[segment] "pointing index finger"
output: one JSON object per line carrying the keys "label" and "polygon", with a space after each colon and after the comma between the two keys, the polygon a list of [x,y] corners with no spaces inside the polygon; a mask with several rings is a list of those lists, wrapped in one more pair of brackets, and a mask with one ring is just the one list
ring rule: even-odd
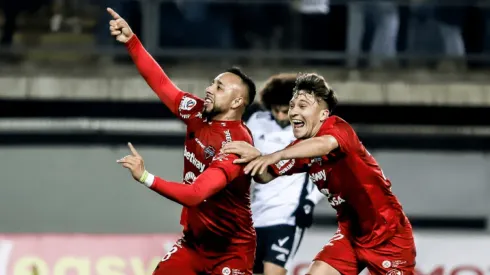
{"label": "pointing index finger", "polygon": [[107,10],[111,16],[115,19],[119,19],[122,17],[111,8],[107,8]]}
{"label": "pointing index finger", "polygon": [[129,146],[131,153],[134,155],[132,156],[140,157],[139,153],[137,152],[133,145],[129,142],[128,143],[128,148]]}

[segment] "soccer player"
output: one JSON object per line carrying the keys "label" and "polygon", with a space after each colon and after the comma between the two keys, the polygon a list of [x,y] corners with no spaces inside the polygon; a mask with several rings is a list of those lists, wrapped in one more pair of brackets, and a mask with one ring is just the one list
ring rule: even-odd
{"label": "soccer player", "polygon": [[268,155],[260,156],[260,152],[249,144],[239,142],[228,144],[223,148],[222,152],[238,154],[242,157],[234,162],[249,162],[244,171],[255,176],[257,181],[268,182],[278,176],[307,172],[314,183],[337,211],[338,230],[314,259],[307,274],[312,275],[341,275],[357,274],[367,267],[371,274],[390,275],[414,274],[415,259],[416,251],[411,226],[398,200],[391,191],[391,182],[386,177],[376,161],[359,140],[356,133],[348,123],[339,117],[331,114],[337,104],[337,100],[334,92],[322,77],[316,74],[305,74],[298,76],[289,108],[289,118],[293,126],[293,132],[297,140],[284,149]]}
{"label": "soccer player", "polygon": [[131,171],[133,178],[165,197],[183,205],[181,223],[184,227],[183,236],[163,258],[154,271],[153,275],[173,274],[186,275],[209,274],[251,274],[255,255],[256,239],[250,207],[250,176],[244,174],[243,166],[232,162],[239,156],[219,153],[222,145],[235,140],[252,144],[252,136],[241,119],[245,109],[254,99],[256,91],[254,82],[238,69],[231,69],[217,76],[206,90],[206,96],[204,100],[178,89],[143,47],[124,19],[111,9],[107,9],[114,19],[110,21],[110,32],[119,41],[125,44],[139,72],[165,105],[187,125],[187,130],[184,151],[184,184],[167,181],[146,171],[143,159],[130,143],[131,154],[117,161]]}
{"label": "soccer player", "polygon": [[[278,177],[267,184],[254,184],[252,188],[252,209],[254,224],[257,235],[257,245],[254,274],[277,275],[285,275],[290,266],[300,244],[305,230],[312,225],[314,207],[324,196],[311,182],[307,173],[299,173],[294,175]],[[254,113],[246,123],[252,132],[256,148],[260,150],[262,154],[268,154],[282,149],[295,140],[288,117],[289,103],[292,96],[296,78],[296,74],[278,74],[269,78],[260,94],[260,101],[266,111],[259,111]]]}

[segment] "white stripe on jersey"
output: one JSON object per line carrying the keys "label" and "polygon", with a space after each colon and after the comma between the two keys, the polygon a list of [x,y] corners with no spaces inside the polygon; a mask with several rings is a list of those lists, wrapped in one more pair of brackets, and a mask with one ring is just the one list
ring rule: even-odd
{"label": "white stripe on jersey", "polygon": [[[305,179],[306,173],[303,173],[290,176],[282,176],[266,184],[253,183],[252,188],[252,203],[251,205],[255,227],[262,227],[283,224],[295,225],[295,219],[292,215],[297,208]],[[248,121],[247,125],[251,131],[253,136],[255,147],[265,154],[273,153],[284,148],[295,140],[291,126],[285,128],[281,128],[272,117],[271,112],[264,112],[260,111],[253,114]],[[310,181],[309,188],[313,187]]]}

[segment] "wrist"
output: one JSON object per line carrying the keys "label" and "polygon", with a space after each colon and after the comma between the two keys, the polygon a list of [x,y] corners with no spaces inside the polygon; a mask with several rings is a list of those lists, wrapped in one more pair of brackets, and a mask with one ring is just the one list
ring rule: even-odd
{"label": "wrist", "polygon": [[145,170],[139,180],[140,183],[144,184],[148,187],[151,187],[153,184],[155,177],[154,175],[150,173],[146,170]]}
{"label": "wrist", "polygon": [[274,155],[275,153],[277,157],[280,161],[283,160],[288,160],[288,157],[287,159],[284,153],[284,150],[281,150],[274,153]]}

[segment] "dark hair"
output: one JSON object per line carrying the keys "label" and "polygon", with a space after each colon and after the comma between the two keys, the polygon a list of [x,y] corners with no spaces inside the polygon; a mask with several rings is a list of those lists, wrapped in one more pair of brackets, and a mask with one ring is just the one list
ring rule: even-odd
{"label": "dark hair", "polygon": [[271,76],[266,82],[263,89],[260,92],[260,100],[262,104],[266,110],[271,110],[271,105],[284,105],[288,106],[291,99],[293,95],[293,91],[297,75],[295,74],[282,73],[275,75]]}
{"label": "dark hair", "polygon": [[327,105],[328,110],[332,113],[336,106],[338,102],[335,92],[328,84],[323,77],[315,73],[306,73],[304,74],[299,74],[297,77],[294,89],[295,94],[301,91],[305,91],[325,101]]}
{"label": "dark hair", "polygon": [[256,94],[256,86],[253,80],[243,72],[240,68],[236,67],[233,67],[225,71],[236,75],[244,82],[244,83],[247,88],[248,92],[248,104],[245,106],[247,107],[254,102]]}

